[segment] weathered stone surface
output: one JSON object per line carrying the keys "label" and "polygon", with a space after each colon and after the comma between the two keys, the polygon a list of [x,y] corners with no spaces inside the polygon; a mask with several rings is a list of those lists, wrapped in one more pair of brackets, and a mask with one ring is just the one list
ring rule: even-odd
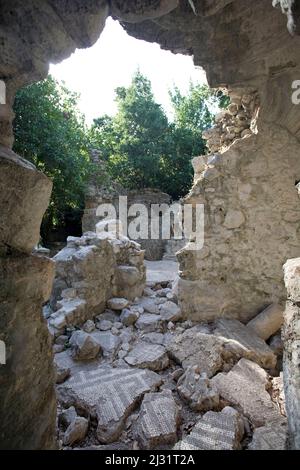
{"label": "weathered stone surface", "polygon": [[57,363],[54,357],[54,363],[56,378],[56,383],[58,384],[62,383],[68,378],[69,378],[71,371],[69,367],[66,367],[62,365],[58,362]]}
{"label": "weathered stone surface", "polygon": [[275,367],[277,359],[273,352],[266,343],[249,328],[236,320],[229,320],[223,319],[218,321],[214,334],[229,341],[224,343],[226,349],[238,357],[243,357],[251,360],[266,368],[271,368]]}
{"label": "weathered stone surface", "polygon": [[[284,316],[284,322],[282,334],[282,338],[284,343],[283,368],[284,385],[286,402],[286,409],[289,425],[289,448],[300,450],[300,372],[299,368],[300,358],[300,350],[299,346],[300,342],[300,309],[297,303],[291,301],[287,301]],[[292,285],[290,292],[297,292],[297,286],[293,290]],[[299,283],[299,279],[295,279],[295,285]],[[300,266],[300,259],[297,264]]]}
{"label": "weathered stone surface", "polygon": [[100,345],[92,335],[84,332],[85,331],[77,331],[72,334],[70,339],[70,343],[72,352],[72,357],[76,360],[80,361],[84,361],[88,360],[95,359],[101,351]]}
{"label": "weathered stone surface", "polygon": [[75,408],[72,406],[64,410],[59,414],[58,419],[58,423],[64,427],[65,429],[76,419],[77,415]]}
{"label": "weathered stone surface", "polygon": [[178,407],[176,404],[171,391],[165,391],[157,393],[148,393],[145,395],[141,406],[139,418],[135,426],[134,433],[141,447],[147,449],[153,449],[158,446],[171,445],[175,443],[177,439],[177,430],[180,419],[180,412]]}
{"label": "weathered stone surface", "polygon": [[177,390],[180,396],[189,404],[190,408],[196,411],[208,411],[217,408],[219,404],[219,394],[216,388],[211,383],[205,374],[201,374],[198,366],[187,367],[186,372],[178,378],[177,386]]}
{"label": "weathered stone surface", "polygon": [[58,387],[58,396],[60,401],[66,406],[74,406],[98,420],[97,436],[100,442],[105,443],[114,442],[120,435],[124,426],[126,418],[134,408],[142,396],[147,392],[153,390],[161,384],[161,378],[155,373],[151,371],[134,369],[121,369],[101,368],[101,367],[88,372],[82,372],[72,377],[64,384]]}
{"label": "weathered stone surface", "polygon": [[144,310],[144,312],[154,314],[159,314],[159,303],[157,298],[152,298],[144,297],[141,299],[139,299],[139,306],[143,308]]}
{"label": "weathered stone surface", "polygon": [[113,310],[120,311],[124,309],[129,306],[129,302],[127,299],[123,298],[113,298],[109,300],[108,300],[107,304],[108,308],[109,308]]}
{"label": "weathered stone surface", "polygon": [[102,320],[97,323],[97,328],[102,331],[106,331],[111,330],[112,326],[113,328],[113,323],[111,321],[107,320]]}
{"label": "weathered stone surface", "polygon": [[179,0],[170,0],[148,1],[138,2],[134,1],[130,7],[130,8],[122,2],[118,0],[112,0],[112,15],[117,18],[124,20],[124,21],[136,23],[136,22],[143,21],[165,15],[175,9],[179,5]]}
{"label": "weathered stone surface", "polygon": [[208,335],[197,332],[197,328],[192,328],[177,336],[166,346],[170,357],[180,364],[185,369],[190,366],[197,365],[201,373],[206,373],[208,377],[212,377],[217,372],[222,369],[223,363],[223,341],[217,337],[212,335]]}
{"label": "weathered stone surface", "polygon": [[244,425],[240,415],[234,408],[226,407],[220,413],[209,411],[199,421],[193,429],[192,432],[176,445],[174,449],[179,450],[236,450],[240,448],[240,443],[244,433]]}
{"label": "weathered stone surface", "polygon": [[266,389],[269,387],[268,375],[259,365],[246,359],[241,359],[228,374],[222,373],[217,375],[211,379],[212,383],[216,388],[221,396],[232,404],[240,407],[245,415],[249,418],[255,427],[263,426],[272,422],[284,420],[278,411],[269,394]]}
{"label": "weathered stone surface", "polygon": [[93,337],[94,341],[98,343],[100,346],[104,357],[111,356],[115,355],[121,343],[121,339],[117,336],[116,336],[109,331],[110,332],[94,332],[90,335]]}
{"label": "weathered stone surface", "polygon": [[128,309],[124,309],[120,317],[121,322],[126,326],[128,326],[132,325],[137,321],[139,317],[139,313],[133,310]]}
{"label": "weathered stone surface", "polygon": [[95,325],[93,321],[91,320],[87,320],[82,327],[83,331],[87,332],[85,333],[90,333],[95,330]]}
{"label": "weathered stone surface", "polygon": [[70,424],[66,430],[63,439],[63,444],[66,445],[72,445],[81,441],[85,438],[88,430],[88,421],[86,418],[77,416]]}
{"label": "weathered stone surface", "polygon": [[49,299],[54,271],[53,263],[50,259],[36,256],[11,256],[4,258],[0,258],[0,340],[6,344],[6,365],[0,365],[0,448],[9,450],[24,449],[50,449],[55,447],[56,398],[54,388],[55,376],[53,366],[52,345],[45,321],[42,315],[42,304]]}
{"label": "weathered stone surface", "polygon": [[272,335],[279,331],[282,325],[283,321],[283,312],[284,308],[278,304],[272,304],[264,310],[247,324],[247,326],[252,328],[258,336],[265,340],[269,339]]}
{"label": "weathered stone surface", "polygon": [[248,448],[250,450],[285,450],[287,441],[287,427],[286,423],[272,423],[272,424],[255,429],[253,434],[253,438]]}
{"label": "weathered stone surface", "polygon": [[140,315],[140,316],[135,325],[138,329],[142,330],[145,332],[154,332],[160,329],[161,322],[162,320],[160,315],[150,314],[151,313],[147,313]]}
{"label": "weathered stone surface", "polygon": [[35,166],[20,157],[10,150],[0,146],[0,191],[2,195],[0,206],[1,219],[0,220],[0,251],[5,253],[7,249],[15,249],[25,253],[30,253],[39,240],[40,236],[40,226],[42,218],[47,207],[51,192],[52,186],[52,182],[42,173],[36,170]]}
{"label": "weathered stone surface", "polygon": [[125,360],[129,365],[141,368],[146,368],[155,371],[159,371],[165,369],[169,364],[169,359],[166,350],[163,346],[155,344],[151,344],[144,342],[139,342],[130,352],[125,358]]}
{"label": "weathered stone surface", "polygon": [[174,322],[179,321],[182,317],[182,315],[180,307],[175,303],[171,301],[166,302],[160,306],[159,311],[159,312],[161,316],[164,321],[170,321]]}

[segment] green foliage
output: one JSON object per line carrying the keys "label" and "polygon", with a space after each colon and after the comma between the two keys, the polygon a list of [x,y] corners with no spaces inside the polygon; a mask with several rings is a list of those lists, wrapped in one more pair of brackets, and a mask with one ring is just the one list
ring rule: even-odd
{"label": "green foliage", "polygon": [[107,167],[111,177],[128,189],[132,189],[150,187],[159,189],[168,193],[175,199],[187,194],[192,182],[193,174],[191,159],[195,156],[205,153],[206,149],[202,136],[202,132],[213,124],[213,113],[211,109],[218,101],[212,94],[208,87],[191,84],[188,96],[183,96],[177,88],[170,92],[171,101],[174,109],[175,121],[170,123],[160,105],[156,103],[152,91],[150,81],[138,71],[133,77],[131,85],[127,88],[121,87],[116,90],[116,99],[118,106],[118,111],[115,117],[104,116],[95,120],[91,130],[91,141],[94,147],[101,150],[103,160],[107,161]]}
{"label": "green foliage", "polygon": [[83,117],[78,111],[77,105],[78,101],[78,95],[71,92],[57,82],[50,76],[47,79],[22,89],[17,94],[14,107],[16,117],[14,123],[15,142],[14,149],[17,153],[35,164],[38,169],[42,171],[53,180],[53,189],[50,204],[44,218],[42,233],[48,232],[52,227],[63,227],[67,217],[76,219],[80,214],[80,210],[83,206],[85,185],[90,169],[87,134]]}

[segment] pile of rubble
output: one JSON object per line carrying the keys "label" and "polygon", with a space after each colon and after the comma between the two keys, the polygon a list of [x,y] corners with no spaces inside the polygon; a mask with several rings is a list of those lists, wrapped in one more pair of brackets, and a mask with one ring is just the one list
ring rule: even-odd
{"label": "pile of rubble", "polygon": [[203,137],[207,140],[207,144],[211,153],[222,151],[225,151],[235,140],[252,135],[255,129],[255,119],[257,115],[259,105],[256,92],[251,94],[245,94],[241,96],[231,96],[231,102],[227,109],[217,114],[214,127],[203,132]]}
{"label": "pile of rubble", "polygon": [[[284,449],[286,437],[286,421],[282,385],[281,366],[282,346],[278,332],[282,321],[282,310],[277,306],[267,309],[246,326],[237,320],[220,319],[212,323],[196,323],[183,319],[177,299],[176,291],[171,282],[147,283],[142,295],[133,299],[118,296],[108,299],[105,310],[81,324],[67,325],[61,335],[55,338],[54,345],[58,404],[58,435],[61,448],[110,449],[233,449]],[[266,331],[266,317],[272,326]]]}

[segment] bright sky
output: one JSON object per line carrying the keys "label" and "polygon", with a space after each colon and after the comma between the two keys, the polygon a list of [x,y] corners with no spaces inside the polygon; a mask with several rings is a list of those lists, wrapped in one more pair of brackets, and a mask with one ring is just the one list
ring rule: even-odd
{"label": "bright sky", "polygon": [[81,93],[80,109],[86,116],[87,122],[91,123],[93,119],[104,114],[114,114],[116,110],[116,105],[114,101],[114,91],[117,86],[129,86],[133,73],[138,69],[151,80],[156,100],[162,105],[169,115],[171,111],[168,93],[168,89],[175,83],[182,92],[187,92],[190,79],[196,82],[207,83],[205,72],[201,69],[196,69],[191,56],[185,56],[161,50],[157,44],[153,44],[130,37],[123,29],[119,23],[108,18],[105,29],[97,43],[89,49],[77,50],[71,57],[59,64],[50,66],[50,72],[56,79],[64,81],[69,89]]}

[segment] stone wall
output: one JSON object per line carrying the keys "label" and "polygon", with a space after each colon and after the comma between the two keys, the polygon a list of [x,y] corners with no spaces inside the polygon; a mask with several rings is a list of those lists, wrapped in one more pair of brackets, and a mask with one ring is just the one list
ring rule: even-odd
{"label": "stone wall", "polygon": [[0,147],[0,192],[2,196],[0,204],[1,209],[0,228],[0,340],[6,344],[6,364],[0,366],[0,449],[43,449],[55,447],[55,435],[56,403],[53,383],[54,377],[52,365],[53,357],[46,324],[42,316],[42,304],[49,298],[54,274],[54,264],[50,259],[30,254],[39,239],[40,222],[49,200],[52,185],[49,179],[36,170],[34,166],[25,161],[9,150]]}
{"label": "stone wall", "polygon": [[[92,159],[96,166],[96,175],[93,176],[88,187],[85,203],[85,209],[82,222],[82,228],[83,232],[94,231],[97,224],[103,218],[96,215],[97,207],[102,204],[112,204],[115,208],[117,217],[119,217],[119,196],[126,196],[128,208],[134,204],[143,204],[147,209],[149,217],[149,238],[136,240],[145,251],[145,259],[150,260],[158,260],[163,258],[165,241],[161,237],[157,240],[151,240],[150,235],[150,224],[151,204],[169,204],[171,199],[169,195],[158,190],[149,188],[129,191],[112,181],[106,175],[105,164],[101,160],[97,151],[92,151]],[[134,218],[128,216],[127,220],[128,226]]]}
{"label": "stone wall", "polygon": [[287,412],[289,417],[289,446],[293,449],[300,449],[300,370],[299,366],[300,362],[300,310],[299,306],[300,298],[300,258],[288,260],[284,267],[284,276],[287,293],[287,299],[284,315],[284,324],[282,336],[285,345],[283,367],[285,390]]}
{"label": "stone wall", "polygon": [[112,237],[108,234],[101,234],[97,237],[96,233],[88,232],[79,238],[73,237],[68,238],[67,246],[54,257],[55,267],[55,276],[50,303],[52,311],[49,318],[49,327],[55,337],[63,333],[66,326],[83,324],[87,320],[103,312],[110,297],[124,297],[131,300],[142,295],[146,279],[144,261],[144,253],[140,248],[138,244],[122,236],[118,239]]}

